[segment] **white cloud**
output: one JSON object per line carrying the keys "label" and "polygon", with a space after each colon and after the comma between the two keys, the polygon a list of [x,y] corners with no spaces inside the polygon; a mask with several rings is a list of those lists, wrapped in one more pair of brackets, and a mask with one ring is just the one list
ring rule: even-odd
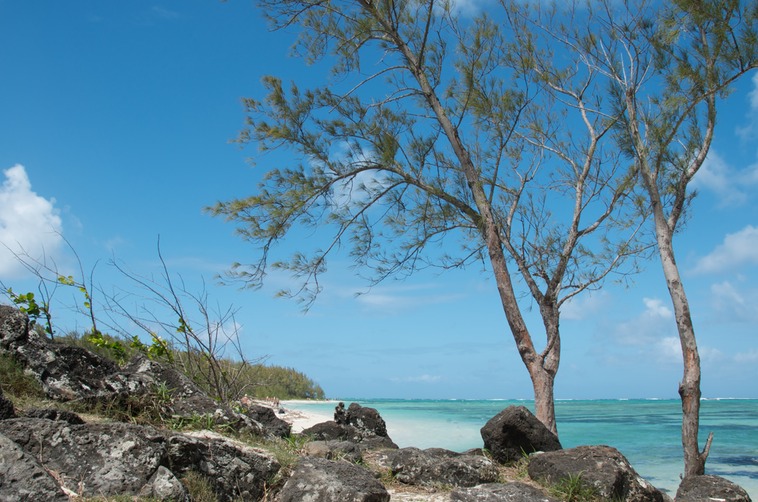
{"label": "white cloud", "polygon": [[676,332],[672,312],[660,299],[644,298],[643,302],[646,308],[639,315],[630,320],[616,325],[614,331],[615,339],[620,345],[648,348],[654,346],[663,338]]}
{"label": "white cloud", "polygon": [[389,379],[393,382],[400,383],[435,383],[441,381],[442,377],[438,375],[423,374],[423,375],[403,377],[396,377]]}
{"label": "white cloud", "polygon": [[754,289],[740,290],[731,282],[726,280],[711,285],[711,307],[716,316],[716,321],[722,324],[724,323],[739,322],[753,323],[758,322],[758,311],[754,308],[758,299],[758,292]]}
{"label": "white cloud", "polygon": [[736,354],[734,358],[735,362],[742,364],[753,364],[758,363],[758,349],[751,349],[746,352]]}
{"label": "white cloud", "polygon": [[[330,203],[335,210],[343,210],[354,211],[358,210],[374,196],[386,187],[389,183],[389,177],[387,173],[378,169],[368,169],[363,171],[359,171],[352,176],[339,180],[335,180],[331,187],[331,198]],[[352,147],[346,141],[333,146],[331,153],[331,161],[338,165],[342,165],[345,172],[350,172],[363,167],[369,167],[377,165],[376,154],[371,150],[364,150],[359,147]],[[336,179],[338,175],[333,169],[324,165],[320,160],[312,159],[311,161],[314,166],[323,169]]]}
{"label": "white cloud", "polygon": [[748,122],[745,126],[737,127],[736,132],[742,139],[750,139],[756,136],[758,132],[758,119],[757,115],[758,109],[758,72],[755,72],[752,78],[753,89],[748,94],[749,111],[748,114]]}
{"label": "white cloud", "polygon": [[[682,352],[680,339],[676,336],[670,336],[657,341],[652,345],[650,356],[659,362],[678,365],[682,364]],[[722,361],[724,357],[723,353],[719,350],[711,347],[700,345],[698,351],[701,363],[705,364]]]}
{"label": "white cloud", "polygon": [[19,164],[3,171],[5,179],[0,189],[0,241],[5,245],[0,247],[0,277],[9,278],[21,276],[25,270],[12,253],[28,254],[31,258],[40,260],[44,257],[51,258],[59,248],[62,242],[62,222],[55,205],[55,200],[42,197],[32,190],[31,183],[24,167]]}
{"label": "white cloud", "polygon": [[703,165],[698,172],[692,182],[692,187],[699,190],[710,191],[718,197],[720,207],[731,207],[743,205],[749,200],[747,189],[758,185],[758,162],[740,170],[736,169],[728,164],[715,150],[711,149]]}
{"label": "white cloud", "polygon": [[758,228],[751,225],[749,225],[738,232],[726,235],[722,244],[718,245],[713,251],[699,260],[695,266],[694,273],[715,273],[740,267],[758,264]]}
{"label": "white cloud", "polygon": [[392,312],[412,310],[424,306],[452,302],[460,299],[461,295],[457,294],[443,293],[442,294],[435,292],[436,286],[429,284],[413,285],[394,287],[375,287],[357,297],[358,302],[370,309],[386,312]]}
{"label": "white cloud", "polygon": [[561,318],[564,320],[584,320],[592,317],[603,310],[606,306],[608,302],[608,294],[602,291],[591,291],[571,298],[561,306]]}
{"label": "white cloud", "polygon": [[665,319],[669,319],[673,318],[673,314],[670,308],[664,305],[663,301],[659,299],[643,298],[643,302],[646,308],[645,312],[643,314],[644,317],[654,319],[658,318]]}
{"label": "white cloud", "polygon": [[656,357],[659,361],[676,362],[682,361],[681,343],[678,337],[665,337],[657,342],[654,352]]}
{"label": "white cloud", "polygon": [[343,180],[334,184],[332,188],[332,202],[337,208],[344,209],[352,208],[357,209],[370,200],[373,195],[381,191],[388,184],[388,176],[383,172],[375,170],[363,171],[348,179]]}

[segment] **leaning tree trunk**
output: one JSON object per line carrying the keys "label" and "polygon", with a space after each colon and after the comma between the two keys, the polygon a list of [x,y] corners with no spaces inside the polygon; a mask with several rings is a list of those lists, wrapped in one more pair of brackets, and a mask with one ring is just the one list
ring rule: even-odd
{"label": "leaning tree trunk", "polygon": [[700,452],[698,443],[701,388],[701,374],[700,361],[694,329],[688,302],[675,259],[671,234],[659,229],[656,224],[659,249],[664,274],[674,310],[677,328],[681,344],[683,361],[683,377],[678,388],[682,404],[682,443],[684,455],[684,476],[703,475],[712,440],[712,432],[708,437],[704,450]]}

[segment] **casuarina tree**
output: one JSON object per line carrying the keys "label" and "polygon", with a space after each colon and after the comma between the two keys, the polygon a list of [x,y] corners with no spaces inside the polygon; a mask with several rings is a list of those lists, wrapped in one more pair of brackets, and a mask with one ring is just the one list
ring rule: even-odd
{"label": "casuarina tree", "polygon": [[[682,437],[686,475],[702,475],[712,439],[711,434],[701,452],[698,439],[701,390],[701,368],[692,316],[674,251],[674,235],[682,228],[693,193],[689,185],[705,161],[714,137],[719,99],[727,95],[732,83],[758,65],[758,3],[732,0],[690,1],[680,0],[664,4],[645,0],[630,2],[603,0],[571,12],[571,22],[556,23],[555,10],[536,8],[537,16],[520,16],[525,24],[539,27],[557,46],[573,55],[576,66],[591,72],[602,85],[603,95],[612,97],[617,111],[613,134],[621,152],[634,163],[634,171],[647,204],[651,210],[658,254],[672,303],[683,356],[683,377],[679,387],[683,410]],[[551,86],[561,79],[548,74]]]}
{"label": "casuarina tree", "polygon": [[[601,91],[576,75],[556,87],[535,64],[539,34],[516,36],[514,30],[524,26],[511,11],[497,7],[492,14],[468,17],[457,14],[455,2],[427,0],[262,0],[260,6],[275,28],[293,30],[298,34],[293,51],[316,69],[328,64],[331,72],[317,85],[286,84],[273,75],[263,78],[268,94],[261,99],[247,99],[248,125],[238,138],[241,143],[290,153],[290,166],[269,170],[251,196],[219,203],[210,210],[237,223],[239,234],[260,249],[253,263],[235,265],[232,273],[257,287],[271,267],[285,269],[299,279],[296,290],[284,292],[310,303],[321,288],[319,281],[329,257],[347,248],[355,264],[368,272],[369,285],[431,267],[450,269],[482,264],[492,277],[510,332],[533,383],[536,416],[555,433],[554,384],[561,356],[560,309],[579,293],[596,288],[612,274],[622,278],[634,271],[636,255],[646,246],[640,232],[646,210],[636,193],[634,164],[620,154],[611,137],[623,115],[611,98],[594,99]],[[277,244],[302,228],[317,229],[325,244],[311,249],[305,241],[297,251],[281,260]],[[543,326],[528,328],[521,309],[537,305]],[[586,101],[587,86],[594,89],[593,101]],[[314,70],[307,75],[309,84],[320,74]]]}

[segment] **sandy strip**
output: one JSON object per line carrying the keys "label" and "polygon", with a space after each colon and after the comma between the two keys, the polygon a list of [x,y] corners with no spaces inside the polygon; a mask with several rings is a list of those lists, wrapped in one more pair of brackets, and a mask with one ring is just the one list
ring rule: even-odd
{"label": "sandy strip", "polygon": [[[298,404],[311,403],[315,401],[299,400],[292,400],[282,401],[276,406],[272,406],[272,403],[267,401],[260,401],[256,400],[255,404],[272,407],[276,413],[277,417],[292,425],[292,433],[299,433],[308,428],[320,423],[333,420],[333,413],[321,412],[314,412],[314,411],[298,409]],[[337,405],[338,401],[334,401],[334,405]]]}

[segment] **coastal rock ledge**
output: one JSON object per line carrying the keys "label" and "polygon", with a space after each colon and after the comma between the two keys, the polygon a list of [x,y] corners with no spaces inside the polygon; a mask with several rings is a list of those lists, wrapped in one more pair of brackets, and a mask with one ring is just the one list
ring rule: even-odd
{"label": "coastal rock ledge", "polygon": [[[332,502],[558,502],[565,500],[633,502],[664,502],[671,499],[641,478],[618,451],[608,446],[584,446],[567,449],[523,406],[505,408],[481,429],[485,449],[459,453],[441,449],[399,448],[388,435],[386,425],[377,410],[354,404],[337,408],[334,418],[297,434],[270,409],[216,402],[172,366],[139,357],[121,368],[86,349],[70,349],[30,329],[27,316],[14,308],[0,305],[0,356],[12,359],[26,375],[36,379],[47,399],[25,409],[5,380],[0,388],[0,501],[139,500],[193,501]],[[684,479],[675,502],[751,502],[749,495],[739,486],[715,475]],[[135,398],[156,407],[160,420],[133,424]],[[568,481],[586,487],[593,495],[589,498],[568,498],[557,489]],[[151,391],[161,382],[170,382],[171,394],[156,402]],[[98,409],[116,407],[131,404],[109,418],[93,414]],[[194,421],[197,431],[174,426],[194,417],[207,418]],[[197,496],[191,490],[200,483],[213,494]]]}

